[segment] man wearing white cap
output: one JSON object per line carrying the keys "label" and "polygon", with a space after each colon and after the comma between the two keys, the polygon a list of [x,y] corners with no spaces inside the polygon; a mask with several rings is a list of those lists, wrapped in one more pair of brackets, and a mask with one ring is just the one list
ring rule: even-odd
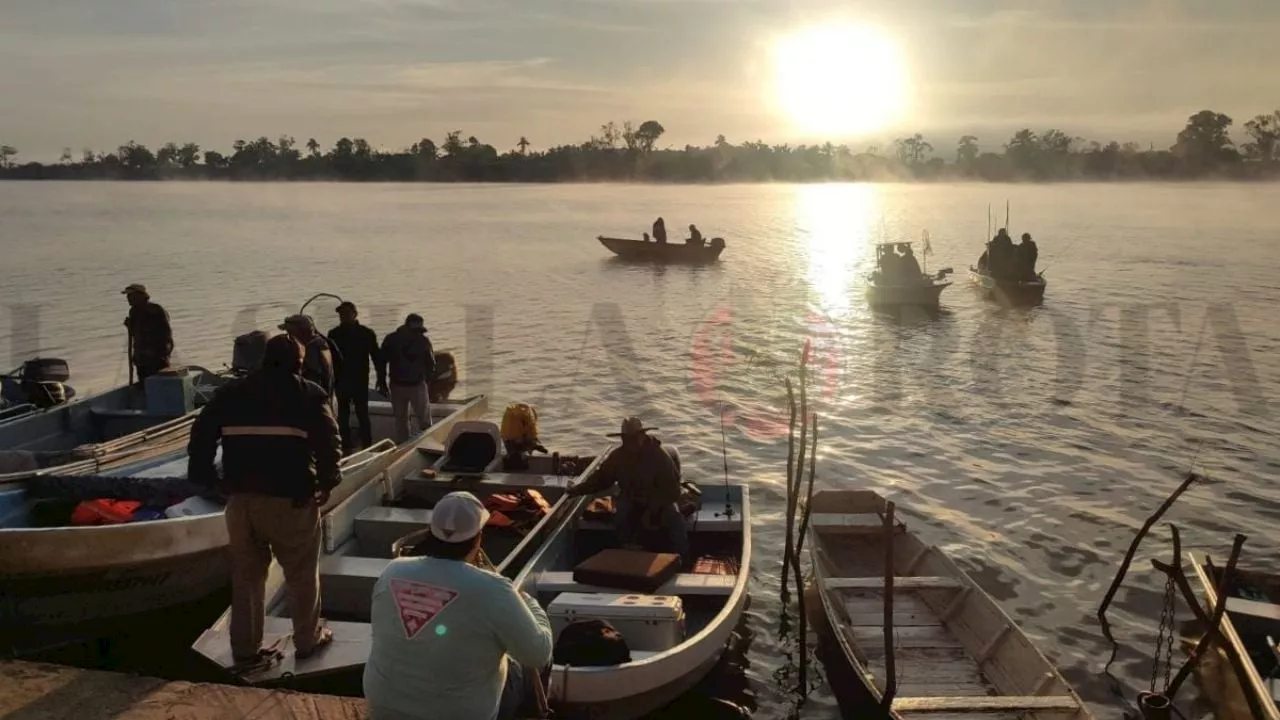
{"label": "man wearing white cap", "polygon": [[433,508],[429,535],[420,547],[426,556],[392,560],[374,586],[371,613],[373,643],[362,681],[372,720],[407,720],[411,718],[436,718],[452,720],[507,720],[514,718],[534,672],[551,661],[553,638],[548,618],[535,599],[515,589],[510,581],[495,572],[472,565],[480,553],[482,532],[490,514],[473,494],[459,491],[448,494]]}

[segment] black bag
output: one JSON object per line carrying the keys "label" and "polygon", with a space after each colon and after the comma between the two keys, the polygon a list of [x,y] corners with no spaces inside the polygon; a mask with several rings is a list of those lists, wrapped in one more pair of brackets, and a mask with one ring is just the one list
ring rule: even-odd
{"label": "black bag", "polygon": [[572,622],[562,629],[555,643],[553,660],[554,664],[584,667],[611,666],[630,662],[630,651],[624,638],[609,622],[598,619],[586,619]]}

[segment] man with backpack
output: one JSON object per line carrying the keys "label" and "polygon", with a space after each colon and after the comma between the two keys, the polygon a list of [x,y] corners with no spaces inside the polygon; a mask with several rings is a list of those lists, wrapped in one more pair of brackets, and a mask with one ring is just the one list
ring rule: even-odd
{"label": "man with backpack", "polygon": [[431,424],[428,384],[435,374],[434,352],[422,316],[412,312],[406,318],[405,323],[384,338],[381,348],[381,357],[378,361],[378,377],[387,377],[387,385],[377,389],[389,395],[395,420],[395,442],[402,443],[410,439],[409,420],[409,408],[413,409],[419,432],[425,431]]}

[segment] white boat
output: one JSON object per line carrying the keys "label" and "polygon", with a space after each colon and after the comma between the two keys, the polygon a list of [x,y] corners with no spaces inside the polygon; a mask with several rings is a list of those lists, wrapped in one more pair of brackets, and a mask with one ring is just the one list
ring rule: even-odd
{"label": "white boat", "polygon": [[196,414],[217,388],[232,378],[197,366],[186,366],[165,374],[151,377],[141,384],[120,387],[44,410],[28,413],[0,425],[0,487],[22,481],[39,472],[97,472],[161,456],[185,446]]}
{"label": "white boat", "polygon": [[[39,518],[47,507],[62,505],[64,516],[77,501],[98,497],[120,497],[122,492],[139,493],[138,500],[159,495],[168,502],[193,491],[186,481],[185,438],[181,450],[99,474],[42,474],[0,492],[0,598],[0,649],[16,654],[102,636],[145,620],[148,612],[198,599],[225,585],[228,579],[226,556],[228,538],[221,505],[210,502],[190,516],[91,526],[40,526]],[[397,447],[390,439],[377,440],[371,447],[342,459],[342,481],[324,508],[327,515],[379,478],[388,466],[425,442],[438,442],[459,422],[485,414],[488,399],[481,395],[456,402],[432,404],[432,425],[411,441]]]}
{"label": "white boat", "polygon": [[611,524],[583,518],[585,503],[575,507],[513,582],[538,600],[552,618],[553,628],[567,618],[607,620],[619,630],[630,647],[630,661],[613,666],[589,667],[556,664],[551,668],[547,696],[552,706],[595,719],[637,718],[664,707],[696,685],[720,659],[745,607],[751,555],[751,513],[748,491],[744,485],[700,485],[702,507],[687,518],[691,554],[708,562],[691,564],[695,572],[679,572],[649,594],[575,581],[575,567],[601,549],[617,545]]}
{"label": "white boat", "polygon": [[893,655],[896,686],[890,713],[897,720],[931,717],[971,720],[1092,720],[1093,715],[1058,671],[992,599],[938,547],[925,544],[901,523],[894,522],[892,540],[884,526],[888,503],[873,491],[823,490],[812,496],[808,544],[813,567],[814,592],[821,600],[821,611],[814,613],[824,640],[819,654],[846,717],[867,717],[865,707],[878,707],[889,686],[885,638],[886,598],[886,556],[892,551]]}
{"label": "white boat", "polygon": [[[566,486],[593,474],[604,456],[563,461],[557,456],[533,457],[526,469],[504,473],[499,426],[489,421],[457,422],[443,445],[428,440],[381,469],[372,480],[340,502],[327,508],[322,517],[323,541],[320,568],[322,614],[334,634],[333,644],[301,662],[293,656],[292,628],[282,570],[273,560],[268,577],[264,646],[274,646],[281,652],[277,663],[236,674],[241,682],[269,686],[286,678],[297,680],[339,673],[361,673],[369,655],[372,639],[370,620],[372,587],[387,564],[429,529],[433,505],[447,493],[464,488],[483,500],[494,494],[536,489],[551,506],[544,516],[523,534],[490,526],[483,536],[483,550],[498,572],[513,578],[550,534],[582,500],[564,498]],[[230,608],[193,643],[195,651],[230,672],[236,670],[229,642]],[[566,475],[558,471],[573,465]]]}

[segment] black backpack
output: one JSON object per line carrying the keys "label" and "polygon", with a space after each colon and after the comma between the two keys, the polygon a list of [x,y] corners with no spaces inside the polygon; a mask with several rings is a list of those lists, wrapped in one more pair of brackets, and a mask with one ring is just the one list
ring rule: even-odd
{"label": "black backpack", "polygon": [[554,664],[584,667],[601,666],[611,666],[630,662],[631,658],[628,646],[622,635],[609,622],[599,619],[585,619],[572,622],[562,629],[555,644],[553,660]]}

